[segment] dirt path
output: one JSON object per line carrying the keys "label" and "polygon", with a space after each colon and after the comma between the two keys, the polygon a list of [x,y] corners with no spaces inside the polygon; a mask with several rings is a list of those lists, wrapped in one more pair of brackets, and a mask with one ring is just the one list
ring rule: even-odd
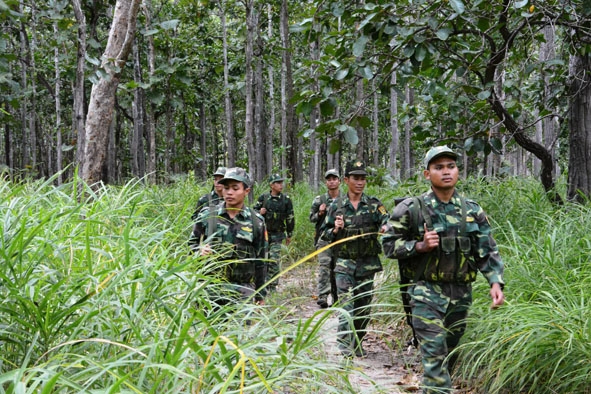
{"label": "dirt path", "polygon": [[[357,393],[369,394],[386,393],[390,394],[418,392],[421,378],[420,356],[417,349],[411,347],[410,351],[400,344],[400,338],[404,336],[402,332],[395,332],[390,335],[380,333],[377,328],[370,325],[370,331],[366,336],[364,342],[365,357],[361,358],[356,357],[351,360],[352,366],[349,378]],[[278,297],[300,301],[292,301],[295,305],[290,305],[301,318],[310,318],[319,310],[315,300],[310,296],[314,293],[315,275],[311,267],[298,268],[287,275],[280,286]],[[346,362],[336,346],[336,329],[338,322],[338,315],[336,311],[325,310],[331,314],[326,323],[325,340],[325,351],[328,359],[339,363]],[[408,330],[408,327],[401,327],[396,330]]]}

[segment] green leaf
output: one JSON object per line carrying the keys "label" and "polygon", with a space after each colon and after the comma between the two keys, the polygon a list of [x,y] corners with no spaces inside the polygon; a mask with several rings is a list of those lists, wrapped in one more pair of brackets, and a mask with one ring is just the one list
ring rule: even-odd
{"label": "green leaf", "polygon": [[160,23],[160,26],[165,30],[172,30],[176,29],[181,20],[178,19],[175,19],[166,21]]}
{"label": "green leaf", "polygon": [[313,109],[313,106],[311,102],[307,101],[303,101],[298,104],[296,111],[297,113],[306,116],[310,115]]}
{"label": "green leaf", "polygon": [[477,94],[478,99],[483,100],[485,100],[489,98],[491,94],[491,92],[487,90],[483,91],[481,91],[481,92]]}
{"label": "green leaf", "polygon": [[325,100],[324,100],[319,103],[320,111],[321,115],[327,117],[331,116],[334,114],[336,107],[336,101],[334,98],[330,97]]}
{"label": "green leaf", "polygon": [[359,116],[354,119],[354,123],[360,126],[360,127],[367,128],[371,126],[371,120],[369,117],[365,116]]}
{"label": "green leaf", "polygon": [[345,8],[345,6],[339,2],[335,3],[333,3],[332,6],[331,10],[332,14],[336,17],[340,17],[344,14]]}
{"label": "green leaf", "polygon": [[439,29],[436,33],[436,35],[440,40],[445,41],[446,41],[452,31],[451,29],[447,28],[441,28],[443,29]]}
{"label": "green leaf", "polygon": [[465,7],[462,1],[460,0],[450,0],[450,4],[456,13],[460,14],[464,13],[465,9]]}
{"label": "green leaf", "polygon": [[349,69],[338,69],[335,75],[335,79],[338,80],[342,80],[348,75],[349,71]]}
{"label": "green leaf", "polygon": [[333,138],[335,139],[331,139],[329,145],[329,149],[328,149],[330,154],[334,154],[338,152],[339,151],[341,147],[341,143],[339,139]]}
{"label": "green leaf", "polygon": [[346,128],[343,134],[345,141],[352,145],[357,145],[359,141],[358,137],[357,130],[350,126],[346,126]]}
{"label": "green leaf", "polygon": [[150,29],[152,30],[148,30],[143,33],[143,35],[147,37],[150,36],[157,34],[160,31],[157,29]]}
{"label": "green leaf", "polygon": [[302,134],[303,137],[307,138],[311,136],[314,132],[315,130],[311,128],[304,130]]}
{"label": "green leaf", "polygon": [[521,1],[516,1],[514,4],[514,8],[517,9],[521,8],[527,5],[529,1],[530,0],[523,0]]}
{"label": "green leaf", "polygon": [[373,78],[374,76],[373,72],[370,66],[365,66],[367,67],[364,67],[359,70],[362,77],[369,80]]}
{"label": "green leaf", "polygon": [[356,41],[353,45],[353,55],[356,57],[360,57],[363,53],[366,45],[369,40],[369,36],[361,35]]}
{"label": "green leaf", "polygon": [[500,154],[502,153],[502,149],[503,147],[502,142],[499,138],[493,137],[491,137],[489,142],[492,149],[496,154]]}
{"label": "green leaf", "polygon": [[414,56],[416,60],[420,62],[424,60],[426,55],[427,55],[427,51],[424,45],[418,45],[415,51],[415,55]]}

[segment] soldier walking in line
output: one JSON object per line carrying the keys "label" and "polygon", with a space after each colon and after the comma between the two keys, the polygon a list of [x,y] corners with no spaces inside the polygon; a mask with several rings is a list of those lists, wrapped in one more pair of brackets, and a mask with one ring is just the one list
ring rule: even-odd
{"label": "soldier walking in line", "polygon": [[243,168],[228,168],[224,176],[218,183],[223,185],[224,202],[212,208],[206,206],[199,213],[193,228],[189,243],[193,252],[203,255],[218,254],[222,260],[229,262],[224,267],[222,275],[226,280],[228,284],[229,295],[217,297],[218,304],[223,304],[231,300],[245,299],[254,296],[258,303],[262,305],[265,293],[262,287],[265,282],[265,262],[268,250],[265,220],[257,213],[244,204],[245,199],[250,191],[252,183],[250,176]]}
{"label": "soldier walking in line", "polygon": [[294,211],[291,198],[287,195],[283,193],[284,183],[284,178],[279,174],[274,174],[269,177],[270,191],[262,194],[258,199],[253,209],[262,215],[265,219],[269,240],[269,259],[267,263],[267,282],[274,278],[276,279],[268,286],[269,291],[273,291],[277,288],[279,281],[276,277],[281,271],[281,248],[284,239],[289,246],[295,225]]}
{"label": "soldier walking in line", "polygon": [[[327,189],[326,193],[316,196],[313,201],[311,206],[309,218],[312,223],[315,223],[315,228],[314,243],[317,250],[324,247],[329,244],[324,240],[320,239],[321,229],[325,219],[327,210],[331,203],[341,195],[340,190],[340,177],[337,169],[330,169],[325,174],[325,181]],[[334,274],[334,268],[335,260],[331,249],[328,249],[318,254],[317,289],[317,303],[320,308],[328,308],[328,295],[331,294],[333,304],[338,300],[338,296]]]}
{"label": "soldier walking in line", "polygon": [[393,211],[388,230],[382,241],[386,256],[397,259],[400,266],[401,275],[405,276],[410,284],[407,291],[412,311],[412,325],[419,342],[422,356],[424,394],[449,393],[452,387],[451,376],[457,355],[450,353],[458,344],[465,331],[467,314],[472,302],[472,284],[479,270],[489,283],[492,307],[496,308],[504,303],[503,263],[491,233],[491,227],[484,211],[476,202],[460,196],[455,187],[460,176],[456,162],[458,155],[447,146],[438,146],[429,150],[425,156],[423,176],[431,183],[431,189],[422,195],[409,198],[398,204]]}
{"label": "soldier walking in line", "polygon": [[389,216],[384,206],[379,199],[369,196],[364,193],[367,182],[365,164],[358,159],[347,163],[343,182],[347,185],[347,194],[333,201],[328,210],[322,235],[324,240],[331,242],[354,236],[359,237],[336,245],[332,249],[336,258],[335,275],[340,306],[348,313],[353,324],[349,325],[349,320],[346,315],[339,316],[337,339],[339,349],[345,357],[363,357],[365,353],[362,344],[370,318],[371,306],[375,274],[383,269],[379,257],[381,246],[377,233],[385,231]]}
{"label": "soldier walking in line", "polygon": [[214,179],[214,183],[211,192],[208,193],[200,197],[198,201],[194,212],[191,217],[192,220],[195,221],[200,211],[206,206],[210,208],[219,204],[223,201],[223,185],[219,184],[219,180],[221,180],[224,176],[226,171],[226,167],[219,166],[213,175]]}

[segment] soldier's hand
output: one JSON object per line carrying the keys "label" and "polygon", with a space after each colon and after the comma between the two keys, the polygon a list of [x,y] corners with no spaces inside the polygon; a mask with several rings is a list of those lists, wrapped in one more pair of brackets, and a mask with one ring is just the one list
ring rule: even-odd
{"label": "soldier's hand", "polygon": [[325,214],[326,212],[326,204],[324,203],[320,205],[318,214],[321,216]]}
{"label": "soldier's hand", "polygon": [[499,283],[493,283],[490,290],[490,294],[492,299],[492,302],[491,309],[495,309],[502,305],[504,302],[504,298],[505,300],[504,294]]}
{"label": "soldier's hand", "polygon": [[337,216],[336,215],[335,222],[333,232],[335,233],[339,231],[340,229],[344,228],[344,223],[343,216],[341,215]]}
{"label": "soldier's hand", "polygon": [[422,253],[426,253],[431,251],[439,246],[439,234],[435,231],[429,231],[426,224],[424,224],[424,231],[423,241],[417,243],[415,246],[416,251]]}
{"label": "soldier's hand", "polygon": [[286,240],[285,244],[288,245],[291,243],[291,237],[287,237]]}
{"label": "soldier's hand", "polygon": [[260,209],[260,213],[261,215],[265,215],[267,211],[266,208],[265,209],[264,207]]}
{"label": "soldier's hand", "polygon": [[201,246],[199,250],[199,255],[203,256],[208,255],[210,255],[213,251],[210,246],[209,244],[204,244],[206,245]]}

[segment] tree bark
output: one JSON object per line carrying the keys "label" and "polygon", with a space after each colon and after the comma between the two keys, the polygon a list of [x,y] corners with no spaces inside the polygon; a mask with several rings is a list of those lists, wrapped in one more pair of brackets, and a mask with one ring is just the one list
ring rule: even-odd
{"label": "tree bark", "polygon": [[282,107],[284,114],[285,131],[288,143],[287,156],[288,161],[287,165],[293,184],[303,179],[302,165],[299,159],[299,146],[297,132],[297,120],[294,105],[290,102],[293,96],[293,80],[291,58],[291,48],[288,25],[288,7],[287,0],[282,0],[281,7],[281,34],[283,48],[282,61],[282,76],[285,84],[284,93],[282,100]]}
{"label": "tree bark", "polygon": [[236,164],[236,140],[233,119],[233,107],[230,93],[229,84],[228,48],[227,37],[227,28],[225,14],[225,1],[219,1],[222,30],[223,50],[224,76],[224,96],[225,110],[226,128],[227,154],[227,165],[233,168]]}
{"label": "tree bark", "polygon": [[400,139],[400,134],[398,124],[398,107],[397,103],[398,99],[398,93],[396,89],[397,79],[396,71],[393,71],[391,76],[390,85],[390,129],[391,139],[389,147],[389,162],[390,174],[394,179],[398,179],[399,174],[397,170],[398,163],[397,162]]}
{"label": "tree bark", "polygon": [[248,0],[246,3],[246,24],[247,28],[245,52],[245,128],[249,170],[256,169],[256,163],[254,133],[254,82],[253,55],[254,39],[257,23],[257,14],[254,8],[254,0]]}
{"label": "tree bark", "polygon": [[136,28],[136,19],[141,0],[117,0],[115,8],[114,16],[106,48],[103,55],[102,68],[106,74],[94,85],[91,92],[88,115],[86,123],[86,143],[84,151],[84,163],[82,167],[82,179],[91,186],[102,180],[101,170],[105,162],[109,128],[112,119],[115,102],[115,97],[121,74],[121,70],[124,66],[132,46]]}
{"label": "tree bark", "polygon": [[591,81],[591,58],[587,56],[571,56],[569,63],[569,72],[571,80],[570,89],[572,99],[569,114],[569,126],[570,130],[569,141],[570,152],[568,166],[568,200],[579,202],[583,202],[584,198],[591,198],[591,192]]}
{"label": "tree bark", "polygon": [[[153,184],[156,182],[156,127],[156,123],[153,106],[146,102],[145,91],[143,95],[144,99],[143,103],[145,107],[144,111],[146,120],[145,125],[145,137],[146,135],[148,156],[146,169],[149,182]],[[147,38],[148,48],[148,74],[150,79],[154,76],[156,71],[155,62],[155,52],[154,37],[150,34]],[[152,14],[151,7],[151,0],[143,0],[142,6],[145,19],[145,29],[150,31]]]}
{"label": "tree bark", "polygon": [[84,85],[86,48],[87,42],[87,28],[85,15],[81,7],[80,0],[72,0],[75,17],[78,25],[77,34],[76,73],[74,90],[73,95],[73,118],[74,130],[77,136],[76,141],[77,148],[76,153],[76,162],[81,168],[83,163],[86,136],[85,131],[85,119],[84,102],[85,92]]}

